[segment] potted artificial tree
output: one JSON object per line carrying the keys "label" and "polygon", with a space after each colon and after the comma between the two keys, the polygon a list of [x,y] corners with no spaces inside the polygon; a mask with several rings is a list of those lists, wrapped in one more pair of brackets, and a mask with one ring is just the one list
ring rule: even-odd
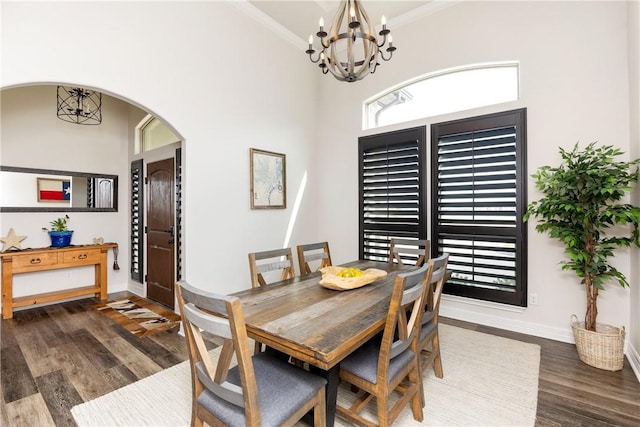
{"label": "potted artificial tree", "polygon": [[580,322],[574,315],[572,325],[578,353],[581,360],[589,365],[608,370],[621,370],[624,362],[624,329],[596,322],[598,294],[609,281],[616,281],[621,287],[628,287],[629,283],[624,274],[608,263],[616,248],[632,246],[640,246],[639,235],[640,208],[625,202],[632,185],[637,182],[639,158],[628,162],[615,159],[624,152],[611,146],[597,146],[592,142],[581,151],[577,143],[570,152],[560,148],[562,163],[559,167],[542,166],[533,176],[537,188],[543,195],[542,199],[530,203],[524,218],[537,217],[539,221],[535,228],[539,232],[544,232],[563,243],[568,260],[563,261],[562,270],[572,270],[580,279],[586,290],[586,311],[584,322]]}
{"label": "potted artificial tree", "polygon": [[68,227],[69,216],[65,214],[65,216],[56,219],[50,222],[51,229],[44,227],[42,229],[43,231],[47,231],[50,237],[52,247],[64,247],[69,246],[72,238],[73,231],[69,230]]}

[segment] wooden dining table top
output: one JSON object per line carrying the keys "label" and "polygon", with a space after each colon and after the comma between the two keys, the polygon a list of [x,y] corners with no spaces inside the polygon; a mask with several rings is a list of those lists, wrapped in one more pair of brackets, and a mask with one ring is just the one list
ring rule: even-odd
{"label": "wooden dining table top", "polygon": [[395,277],[400,272],[406,272],[416,267],[390,267],[388,263],[369,261],[355,261],[341,265],[363,269],[375,268],[387,271],[387,276],[365,286],[350,290],[333,290],[322,287],[319,283],[322,277],[320,272],[234,293],[232,295],[239,298],[242,306],[248,335],[270,347],[324,370],[329,370],[383,329],[385,322]]}

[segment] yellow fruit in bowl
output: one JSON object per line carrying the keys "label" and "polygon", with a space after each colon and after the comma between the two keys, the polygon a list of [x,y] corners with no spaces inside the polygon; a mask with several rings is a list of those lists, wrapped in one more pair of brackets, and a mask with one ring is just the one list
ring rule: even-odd
{"label": "yellow fruit in bowl", "polygon": [[362,271],[359,269],[351,267],[341,270],[338,274],[339,277],[348,278],[357,277],[362,275]]}

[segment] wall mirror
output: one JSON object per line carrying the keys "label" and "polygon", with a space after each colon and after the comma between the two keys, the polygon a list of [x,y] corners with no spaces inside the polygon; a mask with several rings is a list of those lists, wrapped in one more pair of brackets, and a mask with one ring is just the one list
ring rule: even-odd
{"label": "wall mirror", "polygon": [[6,166],[0,166],[0,212],[117,212],[117,199],[118,179],[117,175],[100,174]]}

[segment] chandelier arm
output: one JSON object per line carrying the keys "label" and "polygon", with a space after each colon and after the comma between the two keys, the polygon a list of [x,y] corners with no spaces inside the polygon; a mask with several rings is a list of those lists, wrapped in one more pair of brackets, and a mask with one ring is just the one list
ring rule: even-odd
{"label": "chandelier arm", "polygon": [[392,58],[393,54],[393,51],[386,51],[389,52],[389,56],[387,57],[384,56],[384,51],[379,51],[380,56],[384,61],[388,61]]}
{"label": "chandelier arm", "polygon": [[378,48],[381,48],[386,44],[387,40],[387,34],[391,33],[390,32],[389,30],[386,34],[381,34],[383,33],[381,30],[380,34],[382,37],[382,42],[376,46],[378,46]]}
{"label": "chandelier arm", "polygon": [[314,60],[312,56],[316,51],[314,50],[305,52],[308,53],[310,61],[315,64],[319,62],[322,55],[322,52],[324,52],[324,48],[323,50],[318,52],[318,55],[316,59]]}

